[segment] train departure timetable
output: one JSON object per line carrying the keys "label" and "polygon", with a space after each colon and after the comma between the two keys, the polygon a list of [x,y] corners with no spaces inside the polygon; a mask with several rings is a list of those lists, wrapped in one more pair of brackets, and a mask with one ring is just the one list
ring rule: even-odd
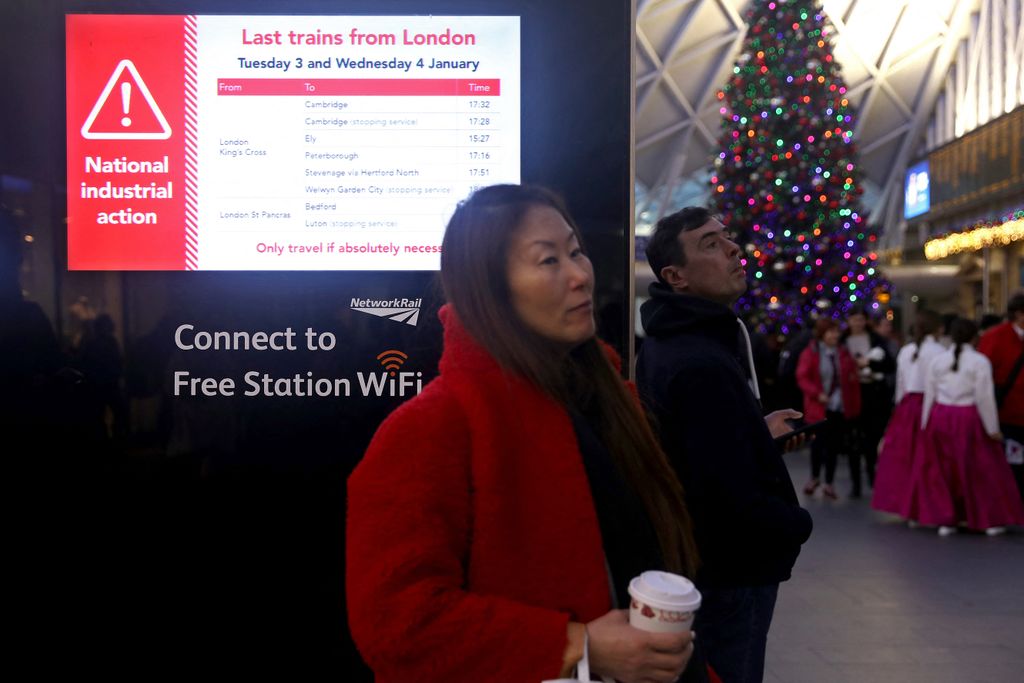
{"label": "train departure timetable", "polygon": [[457,203],[478,186],[520,181],[520,113],[519,19],[515,17],[367,16],[148,16],[68,15],[69,264],[72,269],[178,270],[430,270],[438,268],[444,225]]}

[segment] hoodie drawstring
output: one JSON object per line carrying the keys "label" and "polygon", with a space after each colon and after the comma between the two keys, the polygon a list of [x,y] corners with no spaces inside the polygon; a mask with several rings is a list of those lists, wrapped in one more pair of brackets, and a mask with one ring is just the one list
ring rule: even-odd
{"label": "hoodie drawstring", "polygon": [[741,330],[745,342],[746,352],[750,373],[750,378],[749,382],[752,390],[759,404],[761,403],[761,399],[752,352],[752,345],[749,333],[742,321],[737,318],[737,322]]}

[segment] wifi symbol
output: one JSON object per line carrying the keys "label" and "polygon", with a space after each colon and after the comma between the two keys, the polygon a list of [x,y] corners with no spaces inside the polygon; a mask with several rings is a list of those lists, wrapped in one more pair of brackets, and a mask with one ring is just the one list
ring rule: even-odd
{"label": "wifi symbol", "polygon": [[389,371],[390,376],[394,376],[396,370],[400,369],[403,363],[408,359],[408,355],[399,350],[391,349],[378,354],[376,357],[383,367]]}

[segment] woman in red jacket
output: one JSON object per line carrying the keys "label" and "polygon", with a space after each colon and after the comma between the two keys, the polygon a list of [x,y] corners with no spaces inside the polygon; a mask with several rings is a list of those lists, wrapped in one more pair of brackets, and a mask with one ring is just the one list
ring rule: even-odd
{"label": "woman in red jacket", "polygon": [[812,465],[812,477],[804,487],[804,494],[812,495],[820,484],[820,475],[823,464],[825,469],[825,485],[822,491],[827,499],[836,499],[837,495],[833,485],[837,457],[847,431],[847,422],[859,416],[861,408],[860,387],[857,364],[845,346],[839,345],[840,327],[836,319],[818,319],[814,328],[814,339],[802,353],[798,364],[797,379],[804,396],[804,415],[809,423],[828,419],[826,425],[811,445]]}
{"label": "woman in red jacket", "polygon": [[[440,312],[446,339],[438,377],[380,426],[363,460],[348,481],[347,580],[350,632],[379,681],[540,681],[566,675],[581,657],[588,641],[591,671],[622,681],[675,681],[694,652],[690,634],[655,634],[631,628],[627,616],[627,583],[639,571],[661,568],[693,576],[697,558],[681,488],[632,395],[595,335],[592,267],[580,244],[580,233],[560,201],[543,189],[509,185],[484,188],[460,205],[449,222],[442,245],[441,277],[448,303]],[[703,667],[690,666],[683,680],[703,680]]]}

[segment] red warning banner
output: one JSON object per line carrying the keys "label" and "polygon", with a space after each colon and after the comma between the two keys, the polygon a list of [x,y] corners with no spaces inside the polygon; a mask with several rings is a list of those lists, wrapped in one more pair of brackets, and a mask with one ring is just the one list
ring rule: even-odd
{"label": "red warning banner", "polygon": [[68,189],[68,248],[70,270],[180,270],[185,268],[184,49],[185,16],[132,16],[70,15],[66,16],[67,42]]}

